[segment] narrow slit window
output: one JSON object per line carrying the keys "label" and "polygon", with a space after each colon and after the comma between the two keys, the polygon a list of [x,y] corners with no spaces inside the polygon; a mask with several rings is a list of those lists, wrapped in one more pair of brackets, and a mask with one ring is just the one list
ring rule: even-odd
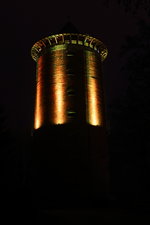
{"label": "narrow slit window", "polygon": [[68,110],[67,113],[69,118],[74,118],[76,116],[76,112],[72,110]]}
{"label": "narrow slit window", "polygon": [[75,96],[75,92],[73,88],[68,88],[67,91],[67,95],[70,96]]}

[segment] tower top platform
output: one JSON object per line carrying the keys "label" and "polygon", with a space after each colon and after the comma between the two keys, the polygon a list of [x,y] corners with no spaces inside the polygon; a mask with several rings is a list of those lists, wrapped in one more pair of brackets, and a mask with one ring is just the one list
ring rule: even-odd
{"label": "tower top platform", "polygon": [[105,45],[99,40],[86,34],[70,33],[64,33],[60,34],[52,35],[42,39],[34,44],[31,50],[31,55],[34,60],[37,61],[39,57],[47,52],[49,48],[53,47],[57,45],[78,45],[93,49],[95,51],[100,54],[102,62],[103,61],[104,61],[107,56],[108,52],[108,51]]}

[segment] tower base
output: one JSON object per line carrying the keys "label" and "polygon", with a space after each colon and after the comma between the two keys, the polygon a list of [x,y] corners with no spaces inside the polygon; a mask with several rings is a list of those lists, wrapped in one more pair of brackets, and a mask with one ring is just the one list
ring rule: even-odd
{"label": "tower base", "polygon": [[99,127],[95,127],[88,125],[84,125],[79,128],[71,125],[65,125],[52,126],[49,128],[42,128],[36,131],[33,136],[33,164],[34,172],[33,179],[34,201],[44,209],[48,208],[84,207],[94,205],[96,205],[98,201],[102,201],[107,198],[109,191],[108,162],[105,141],[105,134],[103,128]]}

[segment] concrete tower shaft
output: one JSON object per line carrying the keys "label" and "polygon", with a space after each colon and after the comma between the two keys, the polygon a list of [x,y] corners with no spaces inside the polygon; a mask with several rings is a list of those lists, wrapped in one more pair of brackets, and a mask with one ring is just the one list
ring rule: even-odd
{"label": "concrete tower shaft", "polygon": [[94,199],[99,202],[98,197],[103,197],[107,195],[109,187],[108,158],[106,144],[105,125],[104,106],[101,63],[106,58],[108,51],[104,44],[100,41],[87,35],[68,33],[63,33],[45,38],[38,42],[33,46],[31,51],[32,57],[37,63],[36,86],[36,92],[33,139],[34,143],[34,154],[35,167],[37,167],[37,179],[35,183],[35,188],[39,194],[44,195],[48,202],[52,202],[57,204],[71,201],[73,205],[79,202],[89,202],[89,199]]}
{"label": "concrete tower shaft", "polygon": [[37,63],[37,75],[36,96],[34,129],[36,129],[54,124],[64,124],[69,123],[81,125],[81,124],[86,123],[96,126],[104,126],[105,121],[104,116],[104,111],[103,94],[102,83],[101,62],[106,58],[108,51],[104,44],[100,41],[87,35],[66,33],[51,36],[43,39],[38,42],[33,46],[31,51],[32,57]]}

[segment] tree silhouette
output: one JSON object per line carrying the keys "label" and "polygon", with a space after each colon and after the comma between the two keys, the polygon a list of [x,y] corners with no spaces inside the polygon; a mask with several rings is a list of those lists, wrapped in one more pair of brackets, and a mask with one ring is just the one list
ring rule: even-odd
{"label": "tree silhouette", "polygon": [[[131,121],[130,123],[132,127],[132,133],[136,133],[139,132],[139,134],[142,138],[142,143],[145,138],[148,138],[148,132],[150,120],[149,116],[150,110],[149,104],[150,98],[149,92],[150,82],[149,74],[150,70],[149,58],[150,56],[150,40],[149,42],[150,34],[150,26],[143,21],[139,21],[139,32],[136,36],[132,37],[128,37],[126,43],[127,44],[122,47],[121,56],[127,58],[125,66],[122,68],[128,76],[129,84],[127,92],[126,101],[126,106],[129,112],[130,109],[130,115]],[[144,143],[148,142],[145,139]]]}
{"label": "tree silhouette", "polygon": [[[117,104],[112,107],[112,132],[110,136],[112,162],[114,169],[113,175],[116,179],[121,178],[121,180],[116,182],[118,185],[118,192],[119,190],[119,185],[121,185],[122,191],[127,193],[131,192],[133,198],[133,194],[136,199],[148,199],[149,194],[148,187],[149,187],[148,176],[150,169],[149,165],[150,159],[149,149],[150,145],[149,140],[150,112],[149,101],[150,103],[150,92],[149,94],[150,80],[149,76],[150,68],[149,60],[150,56],[150,26],[143,21],[140,21],[138,25],[139,29],[138,33],[131,37],[127,37],[126,42],[122,47],[120,55],[125,65],[122,67],[122,71],[128,78],[128,88],[126,94],[119,99]],[[120,171],[116,172],[119,167]]]}
{"label": "tree silhouette", "polygon": [[[114,1],[113,1],[114,4],[115,3],[124,8],[126,12],[130,12],[134,14],[139,14],[137,13],[141,10],[145,10],[144,11],[148,16],[150,16],[150,1],[148,0],[116,0]],[[103,3],[106,7],[109,7],[111,3],[112,3],[112,1],[108,0],[104,0]]]}

